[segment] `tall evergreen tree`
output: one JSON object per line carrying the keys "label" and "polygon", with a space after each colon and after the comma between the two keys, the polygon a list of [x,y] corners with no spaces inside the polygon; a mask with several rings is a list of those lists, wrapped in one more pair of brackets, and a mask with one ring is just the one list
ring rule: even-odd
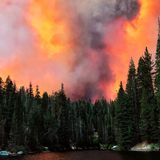
{"label": "tall evergreen tree", "polygon": [[136,71],[133,59],[131,59],[128,73],[128,78],[126,88],[126,92],[128,96],[128,106],[130,110],[130,118],[131,122],[130,122],[132,126],[132,132],[133,130],[132,134],[131,132],[133,140],[136,144],[136,141],[138,141],[139,135],[139,116],[140,116],[139,114],[140,110],[138,104],[137,90],[137,86]]}
{"label": "tall evergreen tree", "polygon": [[3,113],[5,120],[4,132],[5,132],[4,142],[4,146],[7,146],[10,139],[10,134],[12,121],[14,109],[15,101],[15,94],[16,96],[15,91],[16,93],[15,87],[12,81],[9,76],[8,76],[5,83],[5,96],[4,94],[5,98],[4,109]]}
{"label": "tall evergreen tree", "polygon": [[36,87],[35,99],[38,106],[39,105],[41,104],[41,98],[39,88],[38,84]]}
{"label": "tall evergreen tree", "polygon": [[14,140],[14,143],[19,146],[22,145],[24,145],[24,126],[25,128],[24,119],[24,106],[23,97],[25,93],[23,92],[25,92],[23,86],[16,95],[16,98],[14,110],[12,124],[12,134],[13,134],[12,136]]}
{"label": "tall evergreen tree", "polygon": [[[158,28],[159,26],[158,31],[158,35],[157,46],[156,51],[155,66],[155,93],[157,104],[157,112],[156,110],[157,114],[156,113],[157,117],[157,122],[158,130],[158,134],[160,134],[160,19],[158,19]],[[158,138],[159,144],[160,142],[160,138]]]}
{"label": "tall evergreen tree", "polygon": [[26,109],[26,113],[29,114],[32,109],[34,100],[34,96],[33,91],[32,83],[29,84],[29,89],[27,89],[27,100]]}
{"label": "tall evergreen tree", "polygon": [[63,83],[61,89],[58,94],[57,92],[55,95],[55,104],[58,108],[59,106],[60,111],[59,120],[59,126],[57,134],[58,134],[58,139],[59,145],[63,146],[64,147],[69,148],[70,134],[69,125],[70,127],[69,120],[69,101],[66,96],[64,92]]}
{"label": "tall evergreen tree", "polygon": [[105,101],[107,100],[101,99],[103,100],[99,100],[95,103],[94,110],[95,117],[94,118],[95,128],[98,133],[99,141],[100,144],[107,144],[109,145],[113,143],[114,141],[114,135],[112,128],[113,130],[112,126],[113,128],[111,113],[111,106]]}
{"label": "tall evergreen tree", "polygon": [[4,130],[5,118],[3,114],[4,114],[4,90],[3,86],[4,84],[2,79],[0,76],[0,146],[2,146],[4,142]]}
{"label": "tall evergreen tree", "polygon": [[158,105],[159,107],[160,105],[160,21],[159,23],[159,30],[157,44],[156,54],[155,65],[155,69],[156,73],[155,78],[155,89],[156,97]]}
{"label": "tall evergreen tree", "polygon": [[[155,141],[156,141],[157,137],[156,121],[156,103],[154,95],[154,90],[153,86],[152,73],[153,68],[152,65],[151,54],[149,53],[147,48],[146,48],[144,56],[140,58],[139,63],[138,69],[138,73],[139,87],[138,85],[139,91],[141,96],[139,101],[140,101],[141,110],[140,119],[140,127],[142,140]],[[153,124],[151,127],[150,124]]]}
{"label": "tall evergreen tree", "polygon": [[129,106],[128,108],[128,97],[123,88],[122,82],[121,81],[120,88],[118,94],[117,100],[116,113],[116,131],[117,141],[122,151],[123,150],[129,150],[130,148],[133,144],[134,143],[133,138],[133,131],[132,120],[130,116],[131,116],[131,111]]}

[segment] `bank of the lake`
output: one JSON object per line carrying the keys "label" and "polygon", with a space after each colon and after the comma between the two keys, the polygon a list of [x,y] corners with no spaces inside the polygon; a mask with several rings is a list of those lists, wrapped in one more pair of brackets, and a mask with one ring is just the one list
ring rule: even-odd
{"label": "bank of the lake", "polygon": [[[109,146],[104,144],[103,146],[101,143],[99,147],[93,147],[85,148],[76,147],[78,148],[71,146],[73,147],[66,149],[68,148],[57,147],[59,148],[52,148],[52,150],[51,150],[47,147],[39,147],[39,150],[33,150],[35,151],[27,150],[28,149],[23,146],[23,147],[15,147],[13,150],[13,148],[9,151],[0,151],[0,158],[3,157],[11,157],[9,158],[17,157],[15,158],[20,157],[26,155],[33,155],[47,153],[59,153],[76,152],[84,152],[89,151],[87,152],[102,151],[118,153],[131,153],[131,152],[135,153],[139,153],[150,152],[150,153],[155,152],[155,151],[159,153],[160,149],[160,146],[157,144],[150,144],[146,141],[143,142],[138,144],[133,147],[129,150],[124,152],[125,151],[120,150],[119,146],[117,145],[109,145]],[[16,150],[19,148],[19,149],[21,148],[23,150]]]}
{"label": "bank of the lake", "polygon": [[160,158],[160,152],[125,152],[107,151],[100,151],[94,150],[96,151],[85,151],[59,152],[41,153],[30,155],[23,156],[21,157],[5,158],[5,160],[159,160]]}

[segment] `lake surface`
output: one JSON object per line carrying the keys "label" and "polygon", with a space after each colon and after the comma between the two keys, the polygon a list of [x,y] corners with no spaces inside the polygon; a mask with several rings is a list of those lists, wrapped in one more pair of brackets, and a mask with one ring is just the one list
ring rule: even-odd
{"label": "lake surface", "polygon": [[74,152],[56,153],[42,153],[34,155],[30,155],[19,158],[12,158],[9,160],[160,160],[160,152],[141,153],[139,152],[119,152],[101,151],[76,151],[78,152]]}

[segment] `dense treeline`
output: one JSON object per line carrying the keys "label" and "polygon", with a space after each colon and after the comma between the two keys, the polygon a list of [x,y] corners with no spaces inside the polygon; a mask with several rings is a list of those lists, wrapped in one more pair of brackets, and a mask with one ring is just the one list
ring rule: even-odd
{"label": "dense treeline", "polygon": [[17,146],[22,146],[31,150],[40,149],[41,146],[46,146],[52,149],[69,149],[74,147],[77,148],[92,148],[90,147],[98,148],[102,143],[109,147],[113,145],[118,145],[121,150],[128,150],[137,143],[145,141],[152,143],[160,142],[160,63],[160,33],[158,39],[155,63],[152,62],[151,54],[149,52],[147,48],[146,49],[144,55],[140,57],[137,69],[135,68],[134,61],[131,59],[129,67],[127,83],[125,89],[124,89],[121,81],[116,100],[109,103],[104,99],[97,100],[94,104],[89,101],[81,100],[74,102],[70,101],[70,99],[66,97],[63,85],[59,91],[51,95],[46,92],[41,95],[38,86],[36,88],[35,95],[31,83],[28,89],[23,88],[17,89],[16,84],[8,77],[4,83],[0,77],[0,148],[13,148]]}
{"label": "dense treeline", "polygon": [[29,89],[25,90],[23,87],[18,90],[17,91],[16,86],[8,76],[6,81],[4,82],[0,79],[0,144],[1,148],[6,148],[12,145],[12,147],[19,146],[23,146],[27,147],[32,150],[38,149],[41,146],[47,146],[52,149],[68,149],[74,146],[84,148],[93,147],[97,147],[101,143],[111,144],[114,143],[113,126],[113,117],[114,111],[110,109],[112,108],[104,99],[96,102],[95,105],[88,101],[80,100],[76,102],[71,102],[66,96],[62,85],[61,91],[57,92],[50,96],[45,92],[41,97],[38,86],[36,88],[36,92],[34,96],[33,91],[32,84],[30,84]]}

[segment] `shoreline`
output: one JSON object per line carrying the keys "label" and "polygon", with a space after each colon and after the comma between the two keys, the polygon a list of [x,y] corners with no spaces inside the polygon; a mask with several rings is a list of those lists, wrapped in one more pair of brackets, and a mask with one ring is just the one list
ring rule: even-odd
{"label": "shoreline", "polygon": [[[121,150],[118,145],[110,145],[100,144],[100,146],[94,147],[76,147],[72,146],[67,148],[65,147],[52,147],[38,146],[33,150],[30,149],[24,146],[20,149],[19,147],[19,149],[15,150],[15,148],[9,148],[5,150],[0,150],[0,157],[18,157],[28,155],[32,155],[42,153],[59,153],[72,152],[89,151],[102,151],[119,152],[127,152],[134,153],[132,152],[141,153],[159,152],[160,152],[160,146],[157,144],[150,144],[146,142],[142,142],[134,146],[129,150]],[[22,149],[23,147],[23,150],[20,150]]]}
{"label": "shoreline", "polygon": [[[159,152],[160,154],[160,152],[158,149],[157,151],[153,150],[148,151],[146,150],[133,150],[135,151],[131,150],[125,151],[117,150],[105,149],[107,150],[100,149],[96,149],[96,148],[94,149],[78,149],[72,150],[74,149],[60,150],[54,150],[42,151],[38,151],[28,152],[21,154],[12,153],[11,155],[5,156],[1,156],[0,154],[0,158],[13,158],[26,156],[39,154],[46,153],[58,153],[73,152],[80,152],[91,151],[95,151],[108,152],[127,153],[125,152],[130,153],[153,153],[153,152],[157,153]],[[8,150],[7,152],[9,152]]]}

